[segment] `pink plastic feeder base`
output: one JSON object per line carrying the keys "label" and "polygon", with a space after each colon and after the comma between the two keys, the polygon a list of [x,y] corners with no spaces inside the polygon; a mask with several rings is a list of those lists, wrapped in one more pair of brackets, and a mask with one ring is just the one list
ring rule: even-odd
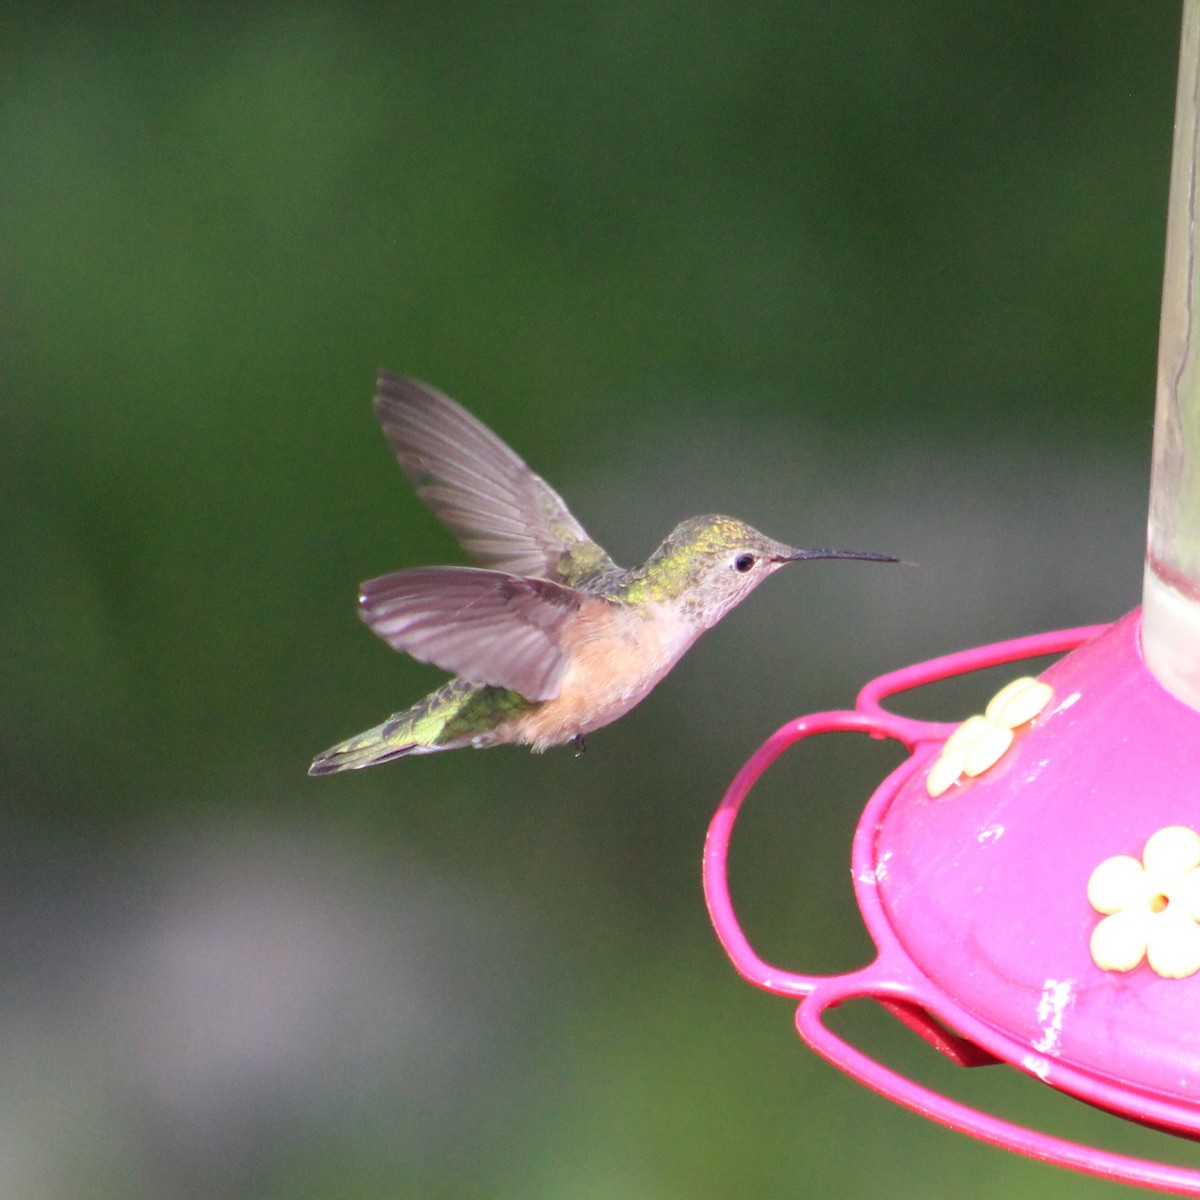
{"label": "pink plastic feeder base", "polygon": [[[1063,1091],[1122,1116],[1191,1138],[1200,1136],[1200,974],[1178,979],[1160,977],[1145,961],[1128,971],[1104,970],[1091,958],[1090,938],[1101,917],[1088,901],[1088,878],[1101,861],[1120,854],[1139,859],[1148,837],[1169,825],[1200,830],[1200,715],[1165,691],[1145,667],[1140,650],[1140,612],[1135,611],[1114,624],[1043,634],[951,655],[881,677],[864,687],[853,711],[826,712],[794,720],[773,734],[734,779],[710,825],[704,859],[704,890],[717,934],[739,973],[764,990],[799,999],[797,1031],[813,1049],[863,1083],[925,1116],[994,1144],[1106,1178],[1200,1196],[1200,1171],[1084,1147],[980,1112],[906,1079],[834,1035],[822,1021],[825,1010],[851,998],[871,997],[963,1066],[1003,1061]],[[735,917],[725,876],[729,841],[738,811],[755,781],[787,747],[816,733],[853,731],[899,740],[911,753],[869,800],[854,837],[852,867],[857,899],[878,954],[870,966],[842,976],[815,976],[786,971],[763,962],[752,950]],[[884,711],[880,703],[894,694],[965,672],[1071,650],[1039,677],[1053,689],[1050,699],[994,765],[932,797],[926,777],[956,725],[917,721]]]}

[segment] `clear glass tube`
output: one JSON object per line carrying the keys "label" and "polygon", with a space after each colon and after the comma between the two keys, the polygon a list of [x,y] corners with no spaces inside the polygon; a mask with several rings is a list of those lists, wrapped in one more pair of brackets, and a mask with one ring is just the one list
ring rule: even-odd
{"label": "clear glass tube", "polygon": [[1200,224],[1200,153],[1200,0],[1185,0],[1177,94],[1158,361],[1152,478],[1143,598],[1142,642],[1147,664],[1161,683],[1182,700],[1200,711]]}

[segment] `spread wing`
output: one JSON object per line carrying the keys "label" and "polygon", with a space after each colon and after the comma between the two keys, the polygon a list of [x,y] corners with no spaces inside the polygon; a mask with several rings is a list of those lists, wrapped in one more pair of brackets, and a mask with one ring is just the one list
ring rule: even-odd
{"label": "spread wing", "polygon": [[370,628],[394,648],[476,682],[512,689],[531,700],[547,700],[557,695],[568,660],[560,642],[563,627],[585,603],[591,605],[605,602],[554,582],[472,567],[431,567],[398,571],[363,583],[359,591],[360,615]]}
{"label": "spread wing", "polygon": [[492,432],[453,400],[420,381],[383,372],[378,377],[374,408],[388,443],[423,502],[449,527],[471,557],[484,566],[518,575],[572,583],[614,566],[606,553],[590,539],[555,491]]}

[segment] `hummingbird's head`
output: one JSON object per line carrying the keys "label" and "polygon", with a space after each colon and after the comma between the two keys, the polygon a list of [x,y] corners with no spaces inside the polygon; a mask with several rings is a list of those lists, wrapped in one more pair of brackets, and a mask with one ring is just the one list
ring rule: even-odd
{"label": "hummingbird's head", "polygon": [[717,515],[706,515],[682,521],[668,536],[644,567],[645,582],[658,600],[681,599],[687,615],[708,629],[750,594],[765,579],[786,564],[810,559],[837,558],[896,563],[896,558],[868,552],[828,549],[799,549],[774,540],[738,519]]}

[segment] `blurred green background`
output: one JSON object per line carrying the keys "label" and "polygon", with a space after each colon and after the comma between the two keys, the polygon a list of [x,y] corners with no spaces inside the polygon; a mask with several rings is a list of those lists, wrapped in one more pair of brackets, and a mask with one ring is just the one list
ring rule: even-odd
{"label": "blurred green background", "polygon": [[[0,568],[0,788],[0,1195],[16,1197],[374,1197],[670,1200],[797,1196],[1117,1196],[1121,1191],[968,1142],[868,1095],[801,1047],[788,1005],[737,980],[709,929],[698,878],[705,825],[732,773],[773,728],[800,712],[847,705],[866,678],[909,661],[1042,628],[1109,620],[1138,603],[1178,26],[1175,5],[912,2],[341,5],[6,6],[0,27]],[[459,752],[319,781],[304,776],[312,754],[416,699],[441,676],[388,651],[354,617],[356,582],[394,568],[460,558],[450,539],[412,497],[375,427],[368,402],[378,366],[424,377],[474,409],[555,485],[619,562],[640,560],[683,515],[729,510],[787,542],[875,547],[918,562],[916,569],[820,563],[782,575],[706,639],[638,711],[592,738],[588,755]],[[734,850],[735,895],[764,956],[797,969],[848,969],[870,953],[854,913],[846,861],[858,811],[896,753],[849,739],[788,756],[756,792]],[[1162,1144],[1001,1070],[956,1072],[884,1018],[848,1010],[844,1027],[890,1061],[997,1111],[1136,1150]],[[994,689],[978,679],[910,706],[953,718]]]}

